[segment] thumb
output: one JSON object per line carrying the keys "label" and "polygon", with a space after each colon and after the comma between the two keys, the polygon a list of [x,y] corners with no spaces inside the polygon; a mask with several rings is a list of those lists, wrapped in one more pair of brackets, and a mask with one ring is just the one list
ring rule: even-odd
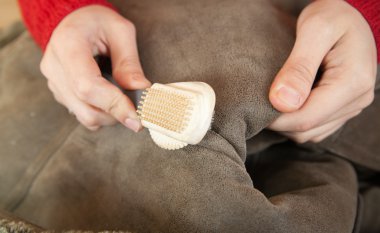
{"label": "thumb", "polygon": [[275,78],[270,90],[269,98],[273,106],[278,110],[282,112],[292,112],[297,110],[301,107],[308,97],[309,95],[317,72],[318,66],[306,61],[305,59],[301,60],[296,60],[290,57]]}
{"label": "thumb", "polygon": [[133,24],[126,21],[126,26],[121,31],[119,27],[114,31],[108,33],[107,38],[109,45],[111,56],[112,64],[113,76],[116,82],[122,87],[129,90],[144,89],[152,85],[146,78],[142,69],[140,62],[137,48],[135,28],[134,28]]}
{"label": "thumb", "polygon": [[333,46],[336,41],[334,37],[330,34],[326,33],[326,30],[317,24],[315,20],[310,20],[309,23],[307,18],[297,29],[297,37],[292,52],[283,66],[275,78],[270,89],[269,98],[273,106],[278,110],[282,112],[292,112],[297,110],[302,107],[309,95],[315,79],[318,69],[327,53]]}

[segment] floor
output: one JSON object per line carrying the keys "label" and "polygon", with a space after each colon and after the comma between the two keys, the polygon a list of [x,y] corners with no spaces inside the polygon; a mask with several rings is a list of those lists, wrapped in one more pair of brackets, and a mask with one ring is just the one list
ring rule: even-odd
{"label": "floor", "polygon": [[0,29],[5,27],[13,22],[18,20],[20,19],[20,15],[19,10],[17,4],[17,0],[0,0]]}

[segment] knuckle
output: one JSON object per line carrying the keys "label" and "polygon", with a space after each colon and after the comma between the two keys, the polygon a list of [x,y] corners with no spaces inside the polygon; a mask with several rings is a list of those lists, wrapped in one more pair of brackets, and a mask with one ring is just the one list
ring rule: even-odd
{"label": "knuckle", "polygon": [[48,80],[47,83],[47,85],[50,91],[52,91],[54,94],[54,88],[55,90],[54,85],[51,80]]}
{"label": "knuckle", "polygon": [[292,134],[294,135],[290,138],[297,143],[301,144],[305,143],[310,139],[304,136],[304,135],[300,133],[295,133],[297,134]]}
{"label": "knuckle", "polygon": [[93,87],[91,83],[91,82],[83,80],[79,81],[79,79],[75,84],[74,89],[75,93],[79,99],[84,100],[84,101],[90,98],[91,98],[92,93],[92,89]]}
{"label": "knuckle", "polygon": [[357,90],[362,91],[367,91],[373,88],[374,84],[372,81],[367,78],[363,77],[361,78],[359,78],[355,84],[355,85],[357,89]]}
{"label": "knuckle", "polygon": [[316,124],[316,122],[311,120],[308,120],[300,122],[296,127],[295,125],[295,131],[298,132],[305,132],[310,130],[314,128],[315,128]]}
{"label": "knuckle", "polygon": [[373,103],[375,99],[375,95],[374,91],[371,91],[368,98],[368,105],[372,104]]}
{"label": "knuckle", "polygon": [[46,77],[47,77],[49,72],[48,73],[49,68],[49,64],[47,63],[49,63],[46,57],[44,56],[40,63],[40,67],[39,65],[41,73]]}
{"label": "knuckle", "polygon": [[352,72],[353,82],[353,86],[355,90],[364,92],[367,91],[374,89],[375,86],[376,76],[372,75],[368,75],[364,74],[360,71],[354,71]]}
{"label": "knuckle", "polygon": [[306,60],[302,60],[304,61],[297,61],[295,62],[290,66],[288,68],[289,73],[291,73],[291,77],[292,79],[296,79],[297,83],[304,86],[305,87],[310,87],[313,83],[314,79],[314,75],[312,71],[311,64],[310,66],[311,63]]}
{"label": "knuckle", "polygon": [[350,119],[351,119],[361,114],[362,112],[362,110],[361,110],[354,112],[351,117]]}
{"label": "knuckle", "polygon": [[298,21],[299,25],[298,25],[301,30],[308,31],[312,33],[315,33],[316,28],[318,31],[318,35],[325,37],[330,37],[334,32],[333,28],[333,24],[331,24],[331,19],[327,16],[324,14],[317,13],[316,11],[311,8],[306,8],[301,14],[299,22]]}
{"label": "knuckle", "polygon": [[366,94],[366,97],[365,95],[364,99],[362,107],[361,105],[362,109],[367,107],[373,103],[375,96],[374,92],[372,90],[370,93]]}
{"label": "knuckle", "polygon": [[[56,32],[58,33],[53,33],[47,47],[51,53],[59,57],[62,56],[66,56],[67,53],[70,52],[74,53],[78,47],[79,44],[81,44],[85,43],[86,39],[83,35],[80,35],[81,33],[77,27],[69,25],[59,29],[60,30]],[[67,35],[73,35],[68,37]]]}
{"label": "knuckle", "polygon": [[366,108],[372,104],[375,98],[375,96],[374,91],[369,91],[371,92],[368,92],[361,97],[359,97],[359,101],[357,103],[355,107],[359,110],[362,110]]}
{"label": "knuckle", "polygon": [[115,115],[116,111],[120,104],[123,100],[124,96],[120,93],[119,92],[115,92],[114,96],[112,97],[110,102],[104,111],[112,115]]}
{"label": "knuckle", "polygon": [[47,84],[48,88],[52,93],[55,100],[59,103],[63,105],[64,105],[63,101],[60,95],[57,91],[55,87],[55,86],[52,81],[48,80]]}
{"label": "knuckle", "polygon": [[134,24],[130,21],[125,19],[123,19],[114,24],[115,28],[115,29],[120,30],[120,29],[125,31],[129,33],[135,34],[136,32],[136,28]]}
{"label": "knuckle", "polygon": [[312,28],[318,28],[318,33],[320,34],[328,37],[329,36],[332,34],[332,28],[331,21],[330,21],[325,17],[319,15],[319,14],[315,14],[310,18],[309,22],[311,26],[318,26]]}
{"label": "knuckle", "polygon": [[64,105],[64,102],[63,102],[61,97],[56,93],[52,92],[53,94],[54,99],[59,103],[59,104]]}
{"label": "knuckle", "polygon": [[97,117],[93,114],[89,113],[85,113],[81,116],[79,116],[77,117],[81,119],[79,121],[87,128],[94,128],[99,127],[99,123]]}
{"label": "knuckle", "polygon": [[132,72],[137,72],[142,73],[140,69],[139,70],[140,66],[139,59],[137,56],[129,56],[124,59],[122,63],[128,71],[129,69],[131,73]]}
{"label": "knuckle", "polygon": [[126,76],[126,78],[140,77],[143,76],[143,73],[140,67],[140,65],[137,57],[129,57],[122,60],[113,71],[113,76],[117,77]]}
{"label": "knuckle", "polygon": [[134,24],[130,21],[129,20],[125,20],[124,23],[124,24],[126,28],[129,32],[134,33],[136,32],[136,28]]}

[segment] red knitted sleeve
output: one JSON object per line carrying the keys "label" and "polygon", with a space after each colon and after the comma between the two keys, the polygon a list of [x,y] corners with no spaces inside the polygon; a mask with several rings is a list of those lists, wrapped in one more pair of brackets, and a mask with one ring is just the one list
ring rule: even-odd
{"label": "red knitted sleeve", "polygon": [[378,0],[347,0],[348,4],[349,3],[353,6],[359,11],[360,11],[369,24],[372,30],[376,43],[377,47],[378,63],[380,63],[380,1]]}
{"label": "red knitted sleeve", "polygon": [[[105,0],[19,0],[20,7],[27,27],[38,44],[44,49],[49,40],[53,30],[66,15],[78,8],[92,4],[97,4],[113,8],[112,5]],[[378,62],[380,62],[380,0],[348,0],[346,1],[360,11],[369,24],[373,32],[377,46]]]}
{"label": "red knitted sleeve", "polygon": [[90,5],[92,4],[96,4],[108,7],[114,9],[112,5],[105,0],[18,0],[25,23],[32,36],[40,47],[44,50],[54,29],[64,17],[73,11],[81,7]]}

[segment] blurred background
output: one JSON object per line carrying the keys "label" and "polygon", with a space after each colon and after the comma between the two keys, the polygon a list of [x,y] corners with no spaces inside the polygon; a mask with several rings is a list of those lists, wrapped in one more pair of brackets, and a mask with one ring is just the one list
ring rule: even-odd
{"label": "blurred background", "polygon": [[17,5],[17,0],[0,0],[0,29],[5,27],[16,21],[20,19],[21,16],[20,15]]}

